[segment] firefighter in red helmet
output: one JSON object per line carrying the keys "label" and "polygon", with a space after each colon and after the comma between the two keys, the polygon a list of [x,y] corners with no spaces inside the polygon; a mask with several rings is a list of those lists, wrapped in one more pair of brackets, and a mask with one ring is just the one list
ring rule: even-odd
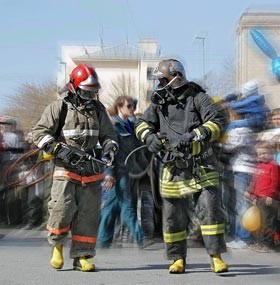
{"label": "firefighter in red helmet", "polygon": [[96,71],[91,67],[85,64],[81,64],[74,68],[70,75],[70,79],[61,97],[47,106],[38,122],[33,129],[33,136],[35,144],[49,154],[53,155],[55,167],[53,175],[53,182],[51,192],[51,199],[48,205],[49,217],[47,224],[49,242],[52,246],[51,266],[56,269],[61,269],[64,263],[63,254],[63,244],[70,230],[72,235],[72,242],[69,256],[74,259],[73,269],[83,271],[94,271],[95,265],[87,260],[95,256],[95,248],[100,208],[100,181],[104,179],[103,167],[95,153],[95,147],[99,141],[103,149],[101,156],[102,161],[106,161],[107,165],[111,165],[118,148],[117,137],[103,105],[98,99],[98,93],[100,85]]}

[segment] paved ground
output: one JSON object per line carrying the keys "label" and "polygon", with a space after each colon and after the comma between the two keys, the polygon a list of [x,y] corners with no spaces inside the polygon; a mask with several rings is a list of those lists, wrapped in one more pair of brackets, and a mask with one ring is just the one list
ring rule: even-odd
{"label": "paved ground", "polygon": [[57,285],[64,284],[68,285],[77,284],[87,285],[106,284],[124,284],[128,285],[133,284],[189,284],[209,285],[228,284],[251,284],[255,285],[262,284],[280,284],[280,253],[257,253],[249,249],[241,250],[229,250],[228,253],[224,254],[224,258],[230,266],[230,272],[219,275],[210,272],[208,257],[204,249],[200,247],[193,247],[189,249],[187,262],[188,266],[186,274],[176,275],[168,274],[169,261],[165,260],[163,255],[164,249],[163,243],[158,242],[148,247],[144,250],[140,250],[132,244],[125,244],[123,248],[112,248],[104,250],[99,249],[94,260],[97,268],[96,272],[90,273],[77,272],[72,270],[72,262],[69,258],[69,241],[65,248],[65,267],[61,270],[54,270],[49,266],[49,262],[51,249],[46,240],[46,231],[0,230],[0,252],[1,256],[0,263],[1,272],[0,277],[0,285],[24,285],[39,284]]}

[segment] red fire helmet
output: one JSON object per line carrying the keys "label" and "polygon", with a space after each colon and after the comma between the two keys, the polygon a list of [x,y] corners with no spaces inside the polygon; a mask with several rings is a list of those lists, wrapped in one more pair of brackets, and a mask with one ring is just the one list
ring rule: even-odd
{"label": "red fire helmet", "polygon": [[89,91],[97,91],[101,88],[98,78],[97,74],[93,67],[91,67],[85,64],[79,64],[78,66],[73,69],[70,75],[70,79],[66,86],[69,91],[74,94],[76,94],[76,92],[77,88],[78,88]]}

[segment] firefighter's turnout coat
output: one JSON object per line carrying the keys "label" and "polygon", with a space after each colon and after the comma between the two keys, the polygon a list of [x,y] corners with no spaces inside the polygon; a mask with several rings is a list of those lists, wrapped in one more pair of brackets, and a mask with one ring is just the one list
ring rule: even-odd
{"label": "firefighter's turnout coat", "polygon": [[[219,138],[225,127],[226,122],[224,110],[213,102],[210,96],[200,91],[197,84],[189,83],[178,89],[174,94],[174,98],[159,104],[152,103],[144,113],[136,126],[136,135],[144,144],[148,135],[156,132],[161,139],[164,147],[161,153],[163,162],[161,166],[159,178],[160,192],[163,199],[163,233],[166,244],[168,259],[184,258],[186,254],[186,201],[191,196],[194,200],[196,213],[200,221],[200,226],[206,249],[209,254],[225,252],[226,248],[223,235],[225,226],[220,204],[219,173],[215,164],[215,154],[213,148],[213,142]],[[199,140],[191,142],[190,147],[182,151],[178,152],[178,143],[182,134],[193,131]]]}
{"label": "firefighter's turnout coat", "polygon": [[[53,176],[53,182],[51,192],[51,199],[48,205],[50,215],[48,220],[47,227],[49,231],[48,239],[52,245],[61,244],[66,238],[69,231],[71,230],[72,236],[72,244],[69,257],[73,258],[83,256],[91,257],[95,255],[95,248],[99,218],[100,206],[100,181],[104,178],[104,174],[98,166],[90,161],[86,162],[83,168],[69,164],[65,164],[60,158],[54,158],[54,162],[55,166]],[[45,145],[51,141],[60,141],[91,154],[99,141],[101,146],[112,140],[116,141],[117,137],[104,107],[99,101],[95,101],[86,107],[82,106],[76,106],[74,99],[70,97],[58,99],[47,106],[38,122],[33,129],[33,135],[35,144],[40,148],[44,148]]]}

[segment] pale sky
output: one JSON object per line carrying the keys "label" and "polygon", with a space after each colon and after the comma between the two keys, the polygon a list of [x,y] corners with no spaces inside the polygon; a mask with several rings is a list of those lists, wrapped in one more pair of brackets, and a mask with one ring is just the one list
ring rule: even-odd
{"label": "pale sky", "polygon": [[156,39],[163,55],[177,57],[183,61],[190,79],[202,77],[202,40],[195,40],[195,35],[207,35],[205,39],[205,64],[206,72],[219,70],[225,59],[234,59],[235,53],[235,33],[240,16],[249,8],[254,7],[260,10],[278,4],[280,9],[280,0],[174,0],[170,1],[148,0],[57,0],[0,0],[1,8],[0,27],[1,43],[0,41],[1,60],[0,79],[1,83],[0,96],[1,103],[0,108],[5,105],[5,98],[14,93],[18,86],[26,82],[42,83],[51,80],[55,81],[60,59],[60,45],[75,44],[79,45],[100,44],[100,37],[106,46],[117,46],[127,42],[136,47],[139,39],[148,38]]}

